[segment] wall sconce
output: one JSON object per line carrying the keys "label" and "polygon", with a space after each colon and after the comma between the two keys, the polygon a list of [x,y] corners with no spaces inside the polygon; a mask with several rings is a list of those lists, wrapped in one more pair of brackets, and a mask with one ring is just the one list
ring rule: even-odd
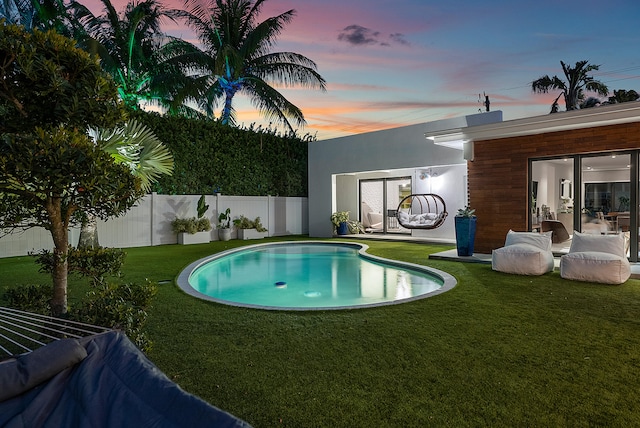
{"label": "wall sconce", "polygon": [[439,174],[434,172],[433,173],[431,169],[427,170],[429,171],[425,171],[421,172],[420,176],[419,176],[421,180],[429,179],[431,178],[438,177]]}

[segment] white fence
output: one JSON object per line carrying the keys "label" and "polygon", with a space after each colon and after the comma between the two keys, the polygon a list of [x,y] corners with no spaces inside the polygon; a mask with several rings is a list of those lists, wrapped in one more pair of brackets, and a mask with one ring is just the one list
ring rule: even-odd
{"label": "white fence", "polygon": [[[147,196],[123,216],[98,224],[99,244],[106,247],[121,248],[173,244],[177,244],[177,236],[171,229],[171,221],[177,217],[196,217],[199,195],[164,195],[152,194]],[[215,228],[211,231],[211,241],[218,240],[216,228],[218,213],[230,208],[233,220],[242,215],[252,220],[259,217],[268,231],[268,236],[278,236],[308,234],[308,199],[301,197],[283,197],[261,196],[250,197],[238,196],[210,195],[205,197],[209,208],[205,215]],[[0,258],[26,255],[30,252],[53,248],[53,242],[50,233],[42,228],[35,228],[22,232],[14,233],[0,238]],[[70,244],[76,245],[79,237],[79,228],[70,229]]]}

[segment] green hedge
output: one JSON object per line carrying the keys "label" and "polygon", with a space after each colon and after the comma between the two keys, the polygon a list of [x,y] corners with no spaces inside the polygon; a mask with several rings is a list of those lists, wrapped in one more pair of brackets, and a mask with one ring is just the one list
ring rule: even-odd
{"label": "green hedge", "polygon": [[156,113],[140,112],[133,112],[129,115],[148,125],[171,151],[175,161],[174,174],[169,177],[163,176],[154,187],[155,192],[163,194],[206,194],[221,193],[227,195],[250,196],[307,196],[307,164],[308,142],[313,138],[285,137],[261,130],[241,129],[223,125],[216,121],[163,116]]}

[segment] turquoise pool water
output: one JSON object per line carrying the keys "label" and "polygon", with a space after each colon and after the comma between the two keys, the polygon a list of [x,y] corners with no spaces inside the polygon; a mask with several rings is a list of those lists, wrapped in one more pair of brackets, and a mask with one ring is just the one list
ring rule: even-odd
{"label": "turquoise pool water", "polygon": [[197,297],[238,306],[290,310],[335,309],[375,306],[405,302],[441,293],[455,286],[455,279],[446,273],[422,266],[392,261],[371,256],[366,253],[366,244],[339,243],[308,242],[282,243],[255,245],[225,252],[195,262],[182,272],[178,280],[179,286],[188,293]]}

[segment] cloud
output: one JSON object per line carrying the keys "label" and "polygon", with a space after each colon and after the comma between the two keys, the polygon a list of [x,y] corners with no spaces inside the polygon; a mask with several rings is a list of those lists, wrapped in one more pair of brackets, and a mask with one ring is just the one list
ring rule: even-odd
{"label": "cloud", "polygon": [[390,46],[391,44],[410,45],[403,34],[399,33],[393,33],[385,37],[380,31],[376,31],[356,24],[352,24],[344,28],[338,35],[338,40],[343,41],[356,46],[374,45],[381,46]]}
{"label": "cloud", "polygon": [[355,25],[350,25],[344,28],[338,36],[338,40],[345,41],[350,44],[355,45],[365,45],[378,44],[380,43],[378,39],[380,34],[379,32],[354,24]]}
{"label": "cloud", "polygon": [[408,45],[410,44],[406,39],[404,35],[400,33],[391,33],[389,37],[392,41],[398,44],[404,45]]}

